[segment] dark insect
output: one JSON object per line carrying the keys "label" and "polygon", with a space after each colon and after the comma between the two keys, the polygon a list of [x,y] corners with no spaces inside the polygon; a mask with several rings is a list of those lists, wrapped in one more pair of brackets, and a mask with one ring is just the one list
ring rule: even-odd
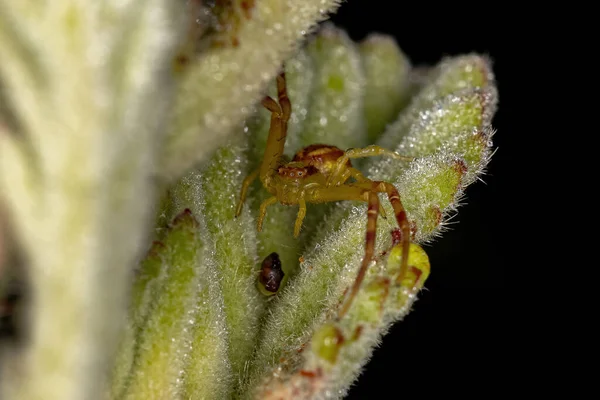
{"label": "dark insect", "polygon": [[261,292],[266,295],[272,295],[276,294],[285,275],[281,267],[281,262],[279,256],[276,252],[273,252],[263,260],[258,281],[259,282],[258,287]]}

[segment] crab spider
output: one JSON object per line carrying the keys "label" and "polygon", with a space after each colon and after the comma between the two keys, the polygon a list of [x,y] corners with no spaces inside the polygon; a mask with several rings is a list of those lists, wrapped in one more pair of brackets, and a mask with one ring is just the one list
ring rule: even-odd
{"label": "crab spider", "polygon": [[402,260],[396,283],[400,284],[408,268],[408,257],[410,241],[410,229],[408,220],[397,189],[390,183],[383,181],[372,181],[352,166],[351,159],[375,156],[388,156],[398,159],[412,161],[412,157],[405,157],[391,151],[375,145],[344,151],[337,147],[323,144],[312,144],[298,151],[290,162],[285,159],[283,153],[287,132],[287,126],[291,111],[291,104],[287,94],[285,72],[282,71],[276,78],[278,98],[278,102],[267,95],[262,101],[262,105],[271,112],[270,129],[263,158],[260,166],[245,178],[242,185],[240,199],[236,211],[236,217],[240,214],[249,187],[254,180],[259,177],[265,189],[272,195],[261,204],[257,226],[260,233],[267,208],[275,203],[300,206],[294,228],[294,236],[298,237],[306,212],[306,203],[320,203],[347,200],[363,201],[368,204],[365,252],[360,269],[347,297],[337,314],[340,319],[346,314],[361,285],[374,254],[377,222],[378,215],[383,211],[377,193],[386,193],[392,206],[401,232]]}

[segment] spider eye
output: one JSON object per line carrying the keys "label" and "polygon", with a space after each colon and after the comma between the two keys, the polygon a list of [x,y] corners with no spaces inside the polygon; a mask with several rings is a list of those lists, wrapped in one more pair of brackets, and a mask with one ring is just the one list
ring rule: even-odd
{"label": "spider eye", "polygon": [[298,172],[298,175],[299,177],[303,175],[303,173],[302,172]]}

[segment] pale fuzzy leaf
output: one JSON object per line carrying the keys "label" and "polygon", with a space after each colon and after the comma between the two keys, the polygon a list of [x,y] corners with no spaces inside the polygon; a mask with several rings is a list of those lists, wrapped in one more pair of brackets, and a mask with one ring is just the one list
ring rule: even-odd
{"label": "pale fuzzy leaf", "polygon": [[[478,176],[482,174],[491,156],[493,130],[491,126],[491,119],[495,111],[496,97],[496,92],[493,86],[488,87],[465,89],[439,99],[429,108],[421,110],[418,118],[406,132],[395,131],[394,128],[403,124],[402,119],[388,129],[386,135],[391,135],[401,132],[402,136],[394,150],[399,153],[408,156],[419,157],[431,154],[442,149],[455,153],[462,158],[467,169],[467,180],[469,184]],[[398,173],[398,166],[390,158],[380,163],[371,163],[369,170],[369,175],[380,180],[390,179]]]}
{"label": "pale fuzzy leaf", "polygon": [[[264,309],[264,297],[256,290],[257,268],[260,262],[256,254],[256,226],[250,216],[247,208],[240,217],[235,218],[235,212],[243,177],[241,171],[247,170],[247,161],[244,155],[247,149],[246,138],[239,134],[229,144],[218,149],[205,168],[189,172],[171,191],[172,211],[177,212],[183,208],[189,208],[197,215],[203,215],[207,222],[207,232],[214,242],[214,260],[222,292],[226,321],[228,329],[228,357],[232,370],[238,381],[242,381],[246,362],[252,354],[259,329],[258,323]],[[231,238],[235,238],[236,245],[232,245]],[[235,382],[236,388],[240,382]]]}
{"label": "pale fuzzy leaf", "polygon": [[367,144],[366,129],[362,113],[365,84],[365,78],[356,44],[352,42],[345,32],[331,24],[325,24],[316,37],[307,43],[307,51],[313,60],[315,67],[315,82],[311,95],[311,101],[308,108],[307,120],[300,135],[300,140],[304,145],[316,143],[335,145],[346,148],[359,147]]}
{"label": "pale fuzzy leaf", "polygon": [[159,288],[162,283],[160,276],[165,254],[165,245],[161,242],[154,242],[136,274],[130,296],[131,300],[128,313],[117,354],[114,371],[111,376],[111,385],[110,398],[116,399],[122,397],[130,380],[132,368],[139,344],[139,337],[149,313],[154,295],[159,292]]}
{"label": "pale fuzzy leaf", "polygon": [[218,147],[223,145],[234,128],[251,114],[254,104],[279,70],[283,61],[291,56],[297,49],[296,43],[339,5],[339,0],[314,0],[298,2],[283,2],[275,0],[257,0],[251,12],[251,17],[241,23],[237,30],[238,45],[212,49],[191,62],[178,84],[179,89],[173,116],[169,124],[168,140],[162,161],[160,176],[167,180],[176,179],[195,164],[206,159]]}
{"label": "pale fuzzy leaf", "polygon": [[[147,307],[145,318],[135,317],[143,310],[136,310],[133,321],[139,325],[131,377],[125,388],[123,399],[182,398],[194,397],[219,399],[228,396],[231,391],[232,376],[226,353],[227,334],[222,299],[220,295],[218,276],[212,256],[211,244],[204,220],[197,221],[190,211],[186,210],[175,219],[160,248],[156,249],[160,258],[160,273],[154,285],[144,285],[144,274],[139,278],[137,290],[145,290],[143,296],[148,300],[146,305],[139,301],[140,292],[134,293],[134,305]],[[155,263],[146,263],[144,272],[155,275]],[[188,380],[188,374],[192,374],[193,381]],[[212,307],[204,306],[209,301]]]}
{"label": "pale fuzzy leaf", "polygon": [[393,37],[380,34],[371,34],[359,44],[362,63],[365,71],[366,79],[364,106],[364,113],[367,126],[367,134],[370,143],[374,143],[377,138],[382,134],[387,124],[393,121],[400,111],[407,103],[412,88],[410,79],[411,63],[407,57],[398,47]]}
{"label": "pale fuzzy leaf", "polygon": [[[198,304],[199,313],[195,320],[189,358],[184,375],[184,392],[183,399],[209,399],[220,400],[230,397],[236,387],[237,376],[232,373],[232,367],[229,361],[230,346],[229,335],[225,312],[225,306],[223,302],[223,295],[216,271],[217,264],[205,261],[206,279],[208,287],[208,293]],[[212,256],[212,251],[203,254],[203,258],[208,259]]]}
{"label": "pale fuzzy leaf", "polygon": [[[160,285],[147,287],[147,296],[151,299],[150,308],[146,313],[147,317],[137,338],[138,343],[133,372],[123,398],[133,399],[140,398],[178,398],[182,389],[180,372],[185,364],[183,350],[190,348],[192,324],[188,321],[196,319],[194,314],[188,315],[190,310],[194,310],[199,301],[199,294],[207,290],[207,283],[203,282],[199,262],[205,245],[200,238],[207,235],[201,231],[190,211],[181,215],[173,222],[173,227],[165,238],[164,255],[160,264]],[[134,305],[141,306],[137,300],[134,295]],[[144,281],[137,281],[141,286]]]}
{"label": "pale fuzzy leaf", "polygon": [[496,97],[495,80],[490,61],[485,57],[473,54],[446,58],[434,68],[426,72],[421,90],[411,99],[410,103],[400,114],[394,123],[387,128],[377,144],[389,148],[396,149],[400,142],[410,129],[418,129],[412,126],[420,124],[419,120],[423,112],[441,110],[440,101],[447,96],[456,95],[462,92],[480,88],[485,91],[493,91],[482,116],[482,123],[489,123],[496,110],[497,101]]}
{"label": "pale fuzzy leaf", "polygon": [[21,399],[35,398],[92,399],[102,396],[106,372],[117,343],[117,330],[121,320],[129,268],[139,255],[153,194],[149,178],[155,150],[160,141],[161,125],[169,100],[170,82],[166,73],[172,53],[170,49],[177,31],[176,10],[170,1],[156,0],[120,2],[110,1],[94,5],[81,1],[60,1],[44,4],[28,1],[16,2],[0,1],[0,67],[4,96],[18,124],[19,132],[0,136],[0,182],[3,198],[15,222],[14,227],[21,245],[28,256],[33,296],[31,341],[18,361],[24,369],[5,379],[10,394]]}

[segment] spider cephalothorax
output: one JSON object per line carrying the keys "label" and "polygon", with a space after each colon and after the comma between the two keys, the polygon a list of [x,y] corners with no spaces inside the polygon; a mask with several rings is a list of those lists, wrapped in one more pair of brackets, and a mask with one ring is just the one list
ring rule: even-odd
{"label": "spider cephalothorax", "polygon": [[279,177],[283,180],[287,180],[294,181],[299,183],[310,176],[318,172],[317,169],[312,166],[299,162],[291,162],[278,167],[278,173]]}
{"label": "spider cephalothorax", "polygon": [[265,152],[260,167],[249,175],[243,182],[240,201],[237,208],[236,215],[240,213],[249,186],[259,176],[264,188],[273,195],[261,204],[257,229],[261,231],[267,207],[278,202],[285,205],[299,205],[299,210],[294,229],[294,237],[298,236],[305,216],[307,203],[321,203],[345,200],[362,201],[368,203],[365,254],[356,279],[345,302],[339,312],[340,319],[347,312],[361,284],[374,253],[377,218],[382,209],[379,200],[378,193],[386,193],[394,211],[401,232],[402,254],[402,264],[396,282],[400,283],[407,270],[408,251],[410,242],[410,230],[408,221],[397,190],[392,184],[382,181],[373,181],[363,176],[361,172],[353,167],[349,159],[382,155],[405,160],[413,160],[375,145],[344,151],[337,147],[323,144],[314,144],[299,150],[291,161],[287,161],[283,154],[287,130],[287,125],[291,112],[291,104],[287,95],[285,76],[283,71],[277,78],[278,103],[267,95],[261,103],[271,112],[271,122]]}

